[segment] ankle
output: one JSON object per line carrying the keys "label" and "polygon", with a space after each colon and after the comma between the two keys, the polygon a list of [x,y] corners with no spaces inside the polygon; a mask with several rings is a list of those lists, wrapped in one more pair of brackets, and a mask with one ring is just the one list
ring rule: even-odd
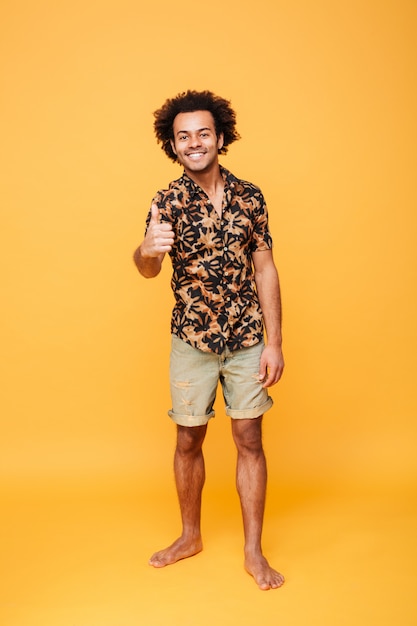
{"label": "ankle", "polygon": [[244,547],[244,552],[245,558],[256,558],[260,556],[263,556],[263,553],[262,548],[260,542],[256,542],[254,543],[246,543]]}
{"label": "ankle", "polygon": [[200,529],[184,529],[181,536],[181,540],[186,543],[201,543],[202,539],[202,537]]}

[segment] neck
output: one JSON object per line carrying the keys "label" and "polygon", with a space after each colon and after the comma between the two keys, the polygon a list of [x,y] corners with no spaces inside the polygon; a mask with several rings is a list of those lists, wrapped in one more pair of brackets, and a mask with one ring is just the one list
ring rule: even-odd
{"label": "neck", "polygon": [[217,162],[216,166],[207,171],[196,172],[185,169],[186,174],[209,195],[209,196],[213,194],[221,187],[223,188],[224,184],[223,178],[220,171],[220,167]]}

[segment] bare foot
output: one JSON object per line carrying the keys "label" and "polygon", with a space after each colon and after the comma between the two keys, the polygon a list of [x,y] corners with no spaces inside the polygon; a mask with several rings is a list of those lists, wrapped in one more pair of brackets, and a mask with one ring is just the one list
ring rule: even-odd
{"label": "bare foot", "polygon": [[180,537],[170,546],[153,554],[149,561],[149,564],[157,568],[161,568],[171,564],[173,564],[180,560],[190,557],[198,553],[202,550],[202,543],[201,538],[194,540],[187,540]]}
{"label": "bare foot", "polygon": [[266,590],[279,588],[283,584],[285,580],[282,574],[270,567],[268,562],[262,554],[258,556],[248,556],[245,560],[245,568],[250,575],[252,575],[261,590]]}

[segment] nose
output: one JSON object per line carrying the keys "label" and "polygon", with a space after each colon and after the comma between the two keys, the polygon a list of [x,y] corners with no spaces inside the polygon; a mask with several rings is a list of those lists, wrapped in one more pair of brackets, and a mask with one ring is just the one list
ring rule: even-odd
{"label": "nose", "polygon": [[201,145],[201,141],[199,133],[196,133],[190,136],[190,141],[189,143],[191,147],[196,147]]}

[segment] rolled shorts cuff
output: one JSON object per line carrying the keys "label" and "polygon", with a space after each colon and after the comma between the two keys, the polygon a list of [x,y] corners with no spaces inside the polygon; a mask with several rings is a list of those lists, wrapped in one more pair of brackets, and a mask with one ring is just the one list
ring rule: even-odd
{"label": "rolled shorts cuff", "polygon": [[233,419],[253,419],[257,418],[261,416],[272,407],[273,403],[272,398],[268,396],[268,398],[261,406],[241,410],[233,409],[226,405],[225,411],[227,415]]}
{"label": "rolled shorts cuff", "polygon": [[206,425],[210,419],[215,416],[215,412],[211,411],[208,415],[201,416],[189,415],[184,415],[175,413],[169,409],[168,414],[171,418],[177,425],[184,426],[192,427]]}

